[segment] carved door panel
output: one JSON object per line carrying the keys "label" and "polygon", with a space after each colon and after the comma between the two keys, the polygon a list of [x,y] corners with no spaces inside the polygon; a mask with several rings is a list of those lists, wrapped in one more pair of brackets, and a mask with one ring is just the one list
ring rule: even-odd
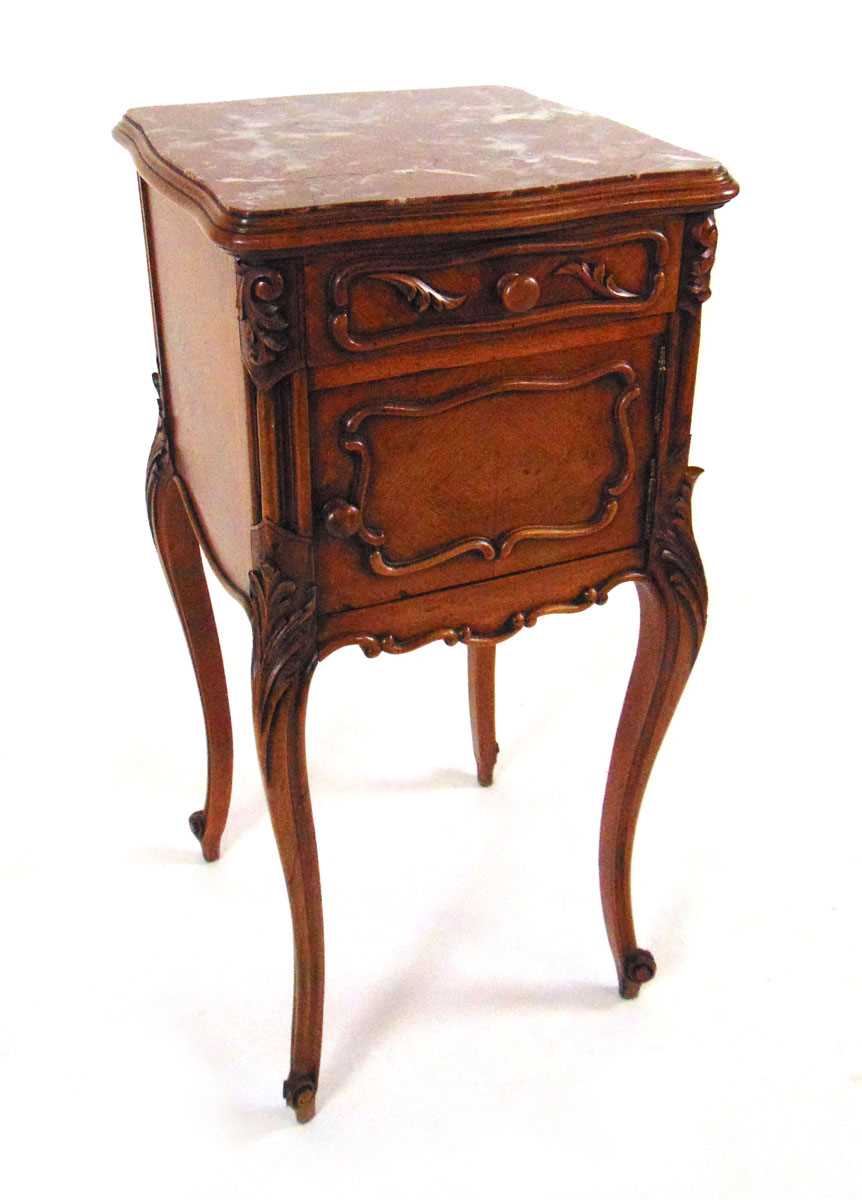
{"label": "carved door panel", "polygon": [[556,352],[316,392],[311,401],[315,503],[319,515],[318,569],[323,607],[334,586],[357,607],[637,545],[645,540],[646,503],[654,448],[654,418],[661,337],[646,337],[582,349]]}

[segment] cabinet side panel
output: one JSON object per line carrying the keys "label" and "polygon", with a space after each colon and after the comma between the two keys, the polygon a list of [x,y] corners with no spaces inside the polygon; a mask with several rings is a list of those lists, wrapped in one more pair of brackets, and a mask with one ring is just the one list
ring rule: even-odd
{"label": "cabinet side panel", "polygon": [[245,593],[251,561],[249,531],[254,522],[249,399],[241,357],[236,307],[235,265],[233,258],[210,243],[190,216],[152,189],[146,187],[144,209],[148,229],[165,396],[177,469],[190,493],[210,557],[232,585]]}

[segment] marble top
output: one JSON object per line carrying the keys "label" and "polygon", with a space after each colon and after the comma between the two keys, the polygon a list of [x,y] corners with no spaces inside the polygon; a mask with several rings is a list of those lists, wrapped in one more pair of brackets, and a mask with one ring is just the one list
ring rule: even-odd
{"label": "marble top", "polygon": [[481,87],[321,95],[131,109],[120,126],[142,136],[159,161],[205,192],[227,213],[262,215],[277,212],[299,212],[360,203],[403,205],[446,197],[501,195],[616,180],[721,170],[719,163],[598,116],[576,111],[509,87]]}

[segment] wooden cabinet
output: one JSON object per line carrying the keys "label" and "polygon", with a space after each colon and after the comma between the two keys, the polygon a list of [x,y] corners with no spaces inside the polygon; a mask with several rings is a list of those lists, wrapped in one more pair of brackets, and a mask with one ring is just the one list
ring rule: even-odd
{"label": "wooden cabinet", "polygon": [[690,427],[702,303],[708,298],[717,236],[714,210],[736,194],[736,184],[720,164],[609,122],[501,87],[280,99],[131,110],[114,132],[135,156],[140,179],[158,354],[159,421],[147,468],[147,503],[153,534],[186,634],[204,708],[210,768],[205,806],[189,819],[207,859],[217,858],[229,807],[232,754],[230,716],[219,644],[201,564],[201,551],[249,614],[253,632],[252,699],[261,768],[292,909],[295,973],[291,1067],[283,1095],[302,1121],[315,1114],[323,1014],[323,922],[314,829],[305,765],[304,718],[309,684],[318,662],[342,646],[356,645],[368,656],[404,653],[438,640],[467,647],[469,708],[479,783],[491,783],[497,751],[493,705],[495,647],[546,615],[578,612],[605,601],[617,585],[634,582],[641,602],[641,638],[615,741],[602,813],[599,858],[603,909],[621,995],[633,999],[656,967],[635,936],[630,890],[631,855],[638,810],[654,758],[698,652],[706,621],[707,587],[691,524]]}

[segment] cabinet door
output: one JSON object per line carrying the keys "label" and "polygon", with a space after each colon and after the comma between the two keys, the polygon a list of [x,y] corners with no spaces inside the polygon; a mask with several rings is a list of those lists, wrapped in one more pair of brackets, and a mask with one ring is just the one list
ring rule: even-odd
{"label": "cabinet door", "polygon": [[659,366],[661,338],[653,336],[392,379],[314,393],[311,404],[315,470],[315,507],[319,514],[318,569],[324,611],[358,607],[638,545],[645,540],[646,505],[655,441],[656,394],[663,373]]}

